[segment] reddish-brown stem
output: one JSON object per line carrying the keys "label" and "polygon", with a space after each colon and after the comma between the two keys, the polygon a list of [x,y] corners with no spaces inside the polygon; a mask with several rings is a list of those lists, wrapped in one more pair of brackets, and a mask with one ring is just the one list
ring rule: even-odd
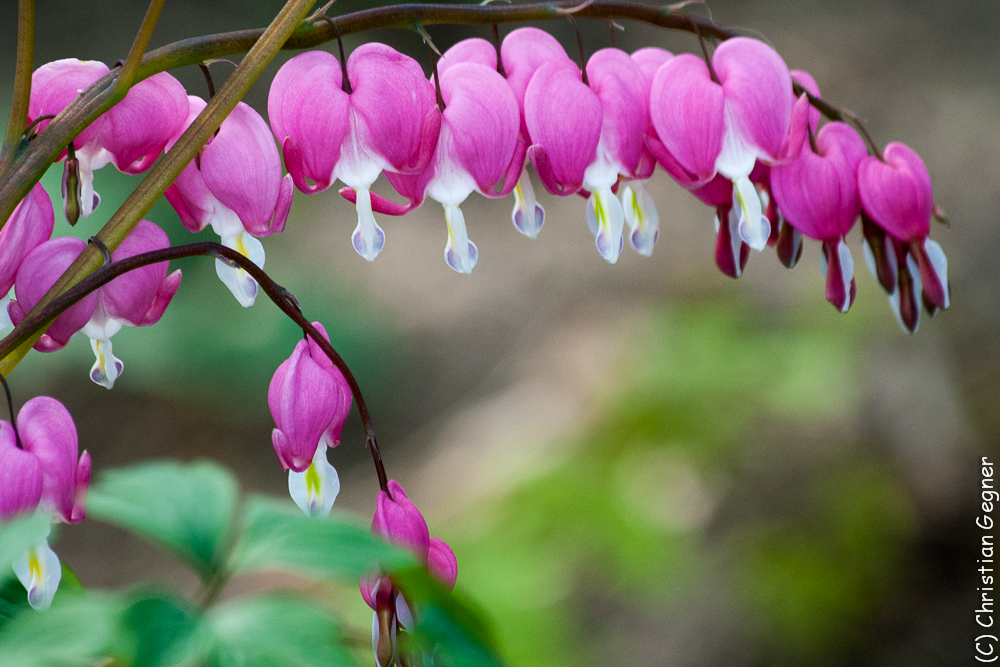
{"label": "reddish-brown stem", "polygon": [[121,260],[105,264],[38,311],[21,321],[0,343],[0,359],[29,339],[34,331],[47,328],[48,324],[71,306],[110,281],[128,272],[151,264],[193,256],[211,256],[243,269],[258,283],[265,294],[319,346],[341,372],[349,385],[366,433],[366,444],[370,449],[381,489],[388,494],[387,478],[370,415],[357,381],[344,360],[303,314],[295,298],[259,267],[240,253],[215,242],[201,242],[167,248],[140,254]]}

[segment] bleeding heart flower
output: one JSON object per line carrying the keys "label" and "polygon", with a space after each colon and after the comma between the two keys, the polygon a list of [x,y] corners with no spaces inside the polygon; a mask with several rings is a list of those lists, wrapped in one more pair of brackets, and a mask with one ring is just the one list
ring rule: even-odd
{"label": "bleeding heart flower", "polygon": [[771,168],[771,187],[778,205],[788,223],[809,237],[822,242],[824,255],[823,265],[827,281],[826,295],[828,300],[842,312],[846,312],[853,302],[855,287],[853,276],[853,261],[845,239],[860,214],[861,206],[858,195],[857,176],[858,164],[868,155],[864,142],[854,129],[842,122],[832,122],[824,126],[815,139],[815,147],[807,143],[796,160]]}
{"label": "bleeding heart flower", "polygon": [[[389,182],[411,200],[411,206],[419,205],[425,193],[444,206],[448,235],[444,254],[447,265],[459,273],[470,273],[478,258],[478,249],[469,239],[460,204],[474,191],[489,197],[505,197],[514,186],[524,162],[524,144],[518,142],[518,112],[516,100],[508,85],[496,70],[476,62],[456,62],[456,56],[443,72],[439,69],[441,91],[445,105],[436,149],[430,163],[422,173],[413,176],[388,174]],[[495,194],[494,189],[503,180],[504,188]],[[375,210],[379,210],[379,201],[374,201]]]}
{"label": "bleeding heart flower", "polygon": [[866,233],[866,255],[870,265],[890,295],[890,301],[904,329],[915,332],[918,324],[919,305],[915,296],[922,292],[924,304],[931,314],[950,305],[950,292],[947,279],[947,260],[939,244],[928,238],[933,207],[933,193],[929,174],[921,158],[908,146],[895,142],[889,144],[884,151],[884,162],[870,156],[862,160],[858,168],[858,185],[862,206],[872,221],[893,239],[894,252],[887,252],[887,243],[876,241],[877,233]]}
{"label": "bleeding heart flower", "polygon": [[[48,397],[36,397],[25,403],[16,419],[16,429],[8,421],[0,421],[0,519],[4,520],[35,511],[51,515],[53,521],[76,523],[85,517],[91,466],[89,454],[85,451],[78,457],[77,431],[70,414],[59,401]],[[40,611],[49,607],[61,579],[61,567],[58,558],[48,545],[47,536],[12,563],[14,571],[27,591],[29,604]]]}
{"label": "bleeding heart flower", "polygon": [[[515,29],[504,38],[501,48],[501,58],[508,83],[517,100],[520,114],[520,140],[527,147],[532,143],[525,119],[525,93],[531,78],[540,67],[551,60],[573,64],[557,40],[545,31],[531,27]],[[514,189],[515,203],[512,213],[512,221],[519,231],[530,238],[536,238],[544,224],[545,216],[544,208],[537,203],[533,187],[526,169],[523,164],[517,183]]]}
{"label": "bleeding heart flower", "polygon": [[616,262],[623,246],[624,210],[612,191],[620,176],[631,176],[639,172],[643,149],[643,139],[648,120],[642,73],[637,64],[625,53],[617,49],[603,49],[592,56],[587,65],[588,85],[583,83],[580,71],[568,61],[550,61],[538,69],[528,85],[525,96],[525,117],[533,142],[528,152],[538,174],[549,192],[563,196],[576,193],[585,186],[591,191],[586,215],[599,252],[610,263]]}
{"label": "bleeding heart flower", "polygon": [[739,207],[739,234],[754,249],[762,250],[770,236],[770,223],[762,214],[760,199],[750,179],[756,160],[771,164],[785,162],[797,156],[805,136],[809,105],[805,95],[794,101],[790,74],[782,59],[772,48],[757,40],[739,37],[724,41],[714,52],[711,71],[703,60],[691,54],[683,54],[668,61],[657,72],[652,83],[650,112],[659,140],[648,140],[649,148],[668,172],[685,187],[694,188],[709,182],[718,172],[733,182]]}
{"label": "bleeding heart flower", "polygon": [[[148,170],[166,146],[180,131],[188,112],[184,87],[170,73],[160,72],[132,86],[124,98],[74,139],[75,154],[79,164],[79,186],[80,214],[86,219],[100,203],[100,197],[93,189],[93,172],[111,162],[123,173],[136,174]],[[29,103],[29,122],[39,116],[58,114],[85,89],[109,71],[102,62],[65,59],[43,65],[33,74],[31,99]],[[38,126],[44,129],[46,121]]]}
{"label": "bleeding heart flower", "polygon": [[383,44],[368,43],[353,51],[346,66],[351,92],[343,91],[341,66],[334,56],[326,52],[307,52],[293,58],[281,68],[272,83],[267,106],[272,128],[282,147],[286,167],[300,190],[309,194],[324,190],[337,178],[356,191],[359,221],[352,238],[355,250],[371,262],[384,246],[384,233],[374,220],[369,189],[382,171],[413,174],[422,171],[430,160],[440,126],[440,113],[436,106],[434,90],[416,61]]}
{"label": "bleeding heart flower", "polygon": [[[257,237],[283,232],[292,201],[293,189],[291,176],[281,177],[281,161],[270,130],[258,113],[241,101],[220,126],[218,134],[208,141],[197,159],[193,160],[167,189],[165,195],[189,231],[197,232],[210,225],[221,238],[222,244],[239,252],[260,267],[264,266],[265,256],[263,246]],[[217,275],[245,308],[253,305],[259,286],[245,270],[216,260]],[[196,118],[207,104],[200,98],[190,95],[187,121],[175,138]]]}
{"label": "bleeding heart flower", "polygon": [[[91,380],[110,389],[123,370],[123,362],[114,356],[111,338],[124,326],[140,327],[154,324],[159,321],[180,285],[182,274],[180,268],[167,276],[168,264],[163,262],[139,268],[119,277],[97,290],[97,300],[94,312],[82,332],[90,338],[96,361],[90,372]],[[140,254],[169,247],[170,243],[166,233],[152,222],[142,220],[111,255],[114,262]]]}

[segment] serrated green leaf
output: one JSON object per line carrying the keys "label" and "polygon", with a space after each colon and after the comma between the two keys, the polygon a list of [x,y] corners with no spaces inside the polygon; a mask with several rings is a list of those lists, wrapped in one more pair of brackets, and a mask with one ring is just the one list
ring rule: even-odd
{"label": "serrated green leaf", "polygon": [[122,604],[119,597],[88,595],[56,598],[51,608],[43,612],[28,611],[19,614],[0,631],[0,665],[15,665],[19,667],[50,667],[55,664],[61,667],[92,666],[97,658],[104,657],[117,641]]}
{"label": "serrated green leaf", "polygon": [[221,606],[213,611],[207,620],[207,641],[211,647],[205,664],[211,667],[301,667],[351,665],[355,664],[341,643],[339,632],[332,613],[302,599],[283,596],[265,596],[241,600]]}
{"label": "serrated green leaf", "polygon": [[90,491],[88,511],[91,516],[139,534],[161,545],[195,568],[204,577],[210,577],[225,560],[226,554],[222,552],[229,539],[238,488],[230,472],[213,463],[203,460],[186,465],[164,460],[106,472]]}
{"label": "serrated green leaf", "polygon": [[281,504],[271,499],[256,497],[248,500],[242,537],[235,551],[233,568],[235,572],[252,570],[273,569],[350,579],[378,570],[380,564],[390,570],[412,566],[414,562],[410,555],[371,535],[370,529],[337,515],[325,520],[319,520],[308,517],[289,504]]}
{"label": "serrated green leaf", "polygon": [[450,592],[422,568],[412,568],[393,574],[393,581],[401,590],[417,611],[415,628],[409,639],[414,649],[421,649],[435,657],[435,663],[453,667],[499,667],[504,664],[497,651],[496,638],[483,613],[470,601],[463,599],[460,595]]}

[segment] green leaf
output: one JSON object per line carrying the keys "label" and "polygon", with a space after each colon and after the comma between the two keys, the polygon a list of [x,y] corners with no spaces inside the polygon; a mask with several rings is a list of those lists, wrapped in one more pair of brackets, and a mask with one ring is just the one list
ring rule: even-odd
{"label": "green leaf", "polygon": [[140,596],[125,609],[122,618],[123,639],[116,652],[122,657],[121,662],[138,667],[157,667],[180,664],[193,648],[190,640],[193,636],[199,620],[194,610],[186,600],[169,595],[153,593]]}
{"label": "green leaf", "polygon": [[61,667],[89,666],[95,664],[95,659],[107,655],[119,632],[119,622],[122,604],[116,597],[87,595],[57,597],[51,608],[43,612],[27,611],[16,616],[0,632],[0,665],[16,665],[20,667],[50,667],[55,664]]}
{"label": "green leaf", "polygon": [[214,463],[203,461],[187,464],[165,461],[149,463],[107,472],[90,492],[88,510],[91,516],[144,536],[164,547],[195,568],[205,579],[215,573],[227,557],[223,551],[229,537],[238,492],[236,482],[230,473]]}
{"label": "green leaf", "polygon": [[341,643],[339,632],[332,613],[301,599],[282,596],[263,596],[236,601],[215,609],[207,619],[208,630],[209,656],[205,664],[214,667],[290,667],[356,665]]}
{"label": "green leaf", "polygon": [[414,649],[419,648],[435,656],[436,662],[451,667],[498,667],[504,664],[498,654],[496,638],[485,618],[484,613],[459,595],[450,592],[422,568],[412,568],[393,574],[393,581],[403,592],[406,598],[417,611],[416,627],[409,639]]}
{"label": "green leaf", "polygon": [[335,515],[326,520],[318,520],[306,516],[293,506],[262,497],[255,497],[248,501],[243,536],[235,551],[234,571],[277,569],[300,573],[307,571],[320,576],[331,576],[347,579],[357,578],[379,569],[379,565],[388,570],[413,566],[412,556],[371,535],[369,528]]}
{"label": "green leaf", "polygon": [[47,537],[51,528],[51,517],[40,512],[0,524],[0,568],[3,568],[3,573],[0,577],[5,577],[9,569],[9,564],[26,552],[30,547],[34,546]]}

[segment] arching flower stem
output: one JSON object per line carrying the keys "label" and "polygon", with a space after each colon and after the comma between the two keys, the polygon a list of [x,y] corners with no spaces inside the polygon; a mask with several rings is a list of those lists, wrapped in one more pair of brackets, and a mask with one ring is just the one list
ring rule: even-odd
{"label": "arching flower stem", "polygon": [[0,359],[39,332],[63,312],[88,295],[121,275],[148,265],[187,257],[200,256],[213,257],[245,270],[259,285],[266,295],[319,346],[343,375],[349,385],[365,430],[367,445],[370,449],[381,489],[388,494],[388,480],[376,439],[375,429],[358,383],[342,357],[303,314],[296,298],[244,255],[221,244],[213,242],[199,242],[143,253],[121,260],[105,264],[39,310],[25,318],[13,331],[0,341]]}

